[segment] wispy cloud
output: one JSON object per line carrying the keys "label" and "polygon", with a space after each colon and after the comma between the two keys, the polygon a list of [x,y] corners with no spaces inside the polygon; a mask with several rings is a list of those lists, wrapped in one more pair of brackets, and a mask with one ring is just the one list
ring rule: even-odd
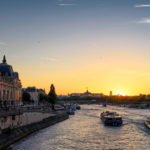
{"label": "wispy cloud", "polygon": [[150,18],[145,18],[141,19],[138,23],[145,23],[150,24]]}
{"label": "wispy cloud", "polygon": [[74,0],[58,0],[58,2],[72,2],[76,0]]}
{"label": "wispy cloud", "polygon": [[43,57],[41,57],[40,60],[50,62],[54,62],[59,61],[55,58]]}
{"label": "wispy cloud", "polygon": [[57,5],[61,6],[74,6],[75,4],[62,3],[61,3]]}
{"label": "wispy cloud", "polygon": [[76,4],[64,3],[61,3],[57,5],[61,6],[74,6]]}
{"label": "wispy cloud", "polygon": [[76,4],[72,3],[75,1],[73,0],[58,0],[59,4],[58,2],[58,6],[74,6]]}
{"label": "wispy cloud", "polygon": [[138,8],[143,8],[150,7],[150,4],[137,4],[133,7]]}
{"label": "wispy cloud", "polygon": [[0,42],[0,46],[6,46],[8,44],[4,42]]}

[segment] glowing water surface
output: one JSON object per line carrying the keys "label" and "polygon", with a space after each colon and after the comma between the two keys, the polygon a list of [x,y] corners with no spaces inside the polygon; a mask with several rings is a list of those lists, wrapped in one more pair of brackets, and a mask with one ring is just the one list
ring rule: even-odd
{"label": "glowing water surface", "polygon": [[121,107],[112,106],[108,106],[111,110],[115,110],[123,116],[123,125],[120,127],[112,127],[104,126],[100,118],[100,114],[105,108],[99,105],[81,105],[81,110],[77,111],[75,115],[70,117],[68,120],[62,122],[44,129],[37,132],[31,135],[15,144],[11,145],[8,149],[17,150],[85,150],[118,149],[127,149],[131,150],[133,149],[137,150],[150,149],[150,130],[144,126],[144,121],[146,117],[150,115],[150,110],[146,109],[133,109]]}

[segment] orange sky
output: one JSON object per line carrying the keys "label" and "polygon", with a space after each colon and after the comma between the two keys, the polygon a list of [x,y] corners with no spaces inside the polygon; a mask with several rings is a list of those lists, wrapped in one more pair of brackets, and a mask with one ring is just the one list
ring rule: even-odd
{"label": "orange sky", "polygon": [[65,94],[79,92],[84,92],[88,86],[89,91],[99,93],[109,94],[110,89],[115,93],[118,91],[123,91],[127,95],[137,95],[141,93],[148,94],[150,93],[150,76],[149,65],[142,59],[137,58],[132,55],[128,56],[124,53],[125,54],[119,54],[116,56],[111,56],[107,55],[107,57],[100,58],[94,59],[91,55],[88,57],[92,59],[79,60],[75,63],[71,62],[66,66],[62,68],[61,63],[55,64],[58,62],[53,62],[56,67],[56,68],[51,67],[51,62],[46,62],[46,64],[42,63],[37,66],[29,66],[22,68],[20,65],[19,70],[20,76],[23,86],[23,87],[30,86],[35,86],[39,88],[45,88],[48,93],[51,82],[55,85],[57,94]]}

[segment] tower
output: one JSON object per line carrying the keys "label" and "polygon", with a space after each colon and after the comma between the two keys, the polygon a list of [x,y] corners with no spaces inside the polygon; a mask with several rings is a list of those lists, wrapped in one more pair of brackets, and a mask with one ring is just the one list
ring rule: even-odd
{"label": "tower", "polygon": [[111,90],[109,96],[112,96],[113,95],[112,92]]}

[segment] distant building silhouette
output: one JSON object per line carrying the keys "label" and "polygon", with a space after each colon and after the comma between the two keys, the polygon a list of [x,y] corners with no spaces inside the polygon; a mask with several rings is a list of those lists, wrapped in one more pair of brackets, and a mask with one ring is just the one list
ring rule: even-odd
{"label": "distant building silhouette", "polygon": [[45,95],[45,90],[41,89],[37,89],[37,88],[33,86],[34,87],[30,87],[24,88],[22,89],[23,93],[24,91],[29,93],[31,97],[31,100],[33,100],[35,104],[38,104],[39,100],[39,94],[41,94]]}
{"label": "distant building silhouette", "polygon": [[87,91],[83,93],[72,93],[68,95],[70,96],[74,96],[85,97],[89,97],[87,96],[92,97],[101,97],[105,96],[101,93],[92,93],[88,91],[88,88]]}

